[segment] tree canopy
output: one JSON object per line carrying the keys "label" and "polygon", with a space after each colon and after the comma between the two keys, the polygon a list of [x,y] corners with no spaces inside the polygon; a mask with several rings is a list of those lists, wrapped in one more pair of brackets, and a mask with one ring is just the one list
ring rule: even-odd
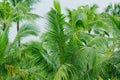
{"label": "tree canopy", "polygon": [[[41,34],[39,31],[38,27],[34,22],[37,18],[41,18],[39,14],[31,13],[32,6],[40,0],[4,0],[0,2],[0,80],[120,80],[120,35],[119,37],[120,31],[120,15],[119,17],[120,4],[118,3],[113,5],[108,5],[104,11],[100,13],[97,12],[98,7],[96,4],[91,6],[86,5],[84,6],[80,6],[76,9],[66,9],[67,14],[63,13],[61,6],[58,0],[53,1],[54,7],[49,10],[45,19],[47,20],[46,31]],[[12,23],[16,23],[17,30],[17,34],[11,43],[9,39],[9,35],[10,27],[12,27]],[[34,40],[28,41],[24,43],[20,42],[25,38],[31,35],[34,36],[39,37],[39,40]]]}

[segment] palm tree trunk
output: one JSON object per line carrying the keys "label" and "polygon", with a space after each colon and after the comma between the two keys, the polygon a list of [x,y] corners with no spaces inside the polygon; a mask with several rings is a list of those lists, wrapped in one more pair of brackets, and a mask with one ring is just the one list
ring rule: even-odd
{"label": "palm tree trunk", "polygon": [[[19,19],[17,22],[17,34],[19,30]],[[18,45],[20,48],[20,39],[18,39]]]}
{"label": "palm tree trunk", "polygon": [[16,4],[15,0],[13,0],[13,5],[15,8]]}
{"label": "palm tree trunk", "polygon": [[92,29],[89,29],[88,32],[90,34]]}
{"label": "palm tree trunk", "polygon": [[6,28],[6,24],[4,23],[3,23],[3,30],[4,32]]}

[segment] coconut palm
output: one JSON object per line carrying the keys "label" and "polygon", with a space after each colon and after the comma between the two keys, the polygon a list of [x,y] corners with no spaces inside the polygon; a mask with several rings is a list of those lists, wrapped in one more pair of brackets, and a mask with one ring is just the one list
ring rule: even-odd
{"label": "coconut palm", "polygon": [[[0,61],[0,68],[1,66],[0,75],[0,79],[11,79],[9,80],[14,79],[19,79],[19,77],[25,78],[26,72],[21,68],[19,67],[23,67],[22,64],[22,63],[26,64],[20,59],[24,59],[26,62],[25,58],[22,58],[25,56],[22,56],[22,51],[21,53],[22,46],[21,48],[17,46],[17,42],[18,40],[30,35],[38,35],[38,29],[34,27],[36,26],[31,24],[30,24],[26,24],[22,26],[16,36],[13,42],[11,43],[10,44],[8,36],[9,28],[8,26],[5,30],[5,31],[0,34],[0,39],[1,37],[0,44],[1,44],[0,49],[0,56],[1,54],[0,58],[1,56]],[[15,76],[15,74],[19,74],[19,76]],[[19,63],[19,64],[16,63],[20,62]],[[6,69],[7,71],[7,72],[5,71]]]}
{"label": "coconut palm", "polygon": [[[97,13],[97,7],[96,5],[90,6],[81,6],[76,9],[72,10],[67,9],[68,13],[67,15],[66,15],[62,13],[61,7],[58,1],[54,0],[54,8],[50,8],[52,9],[47,13],[47,31],[42,34],[39,41],[31,41],[26,43],[22,43],[21,46],[18,46],[18,41],[23,39],[25,37],[31,35],[37,35],[38,30],[35,27],[35,25],[26,23],[20,27],[16,36],[13,42],[10,43],[8,37],[9,27],[5,27],[7,28],[2,32],[1,30],[0,35],[0,80],[55,80],[109,80],[107,79],[114,80],[119,80],[120,78],[119,76],[120,72],[119,68],[120,68],[119,62],[120,60],[119,56],[120,51],[119,38],[119,25],[120,20],[118,16],[114,16],[110,14],[108,15],[103,12],[104,13]],[[34,0],[30,0],[27,4],[27,0],[11,0],[12,4],[13,2],[12,8],[14,8],[15,9],[11,11],[15,13],[13,18],[16,23],[18,19],[20,23],[24,18],[29,19],[27,18],[33,19],[33,17],[27,15],[31,9],[30,9],[32,4],[30,2]],[[16,12],[16,9],[20,9],[18,10]]]}
{"label": "coconut palm", "polygon": [[116,46],[115,49],[116,49],[110,58],[111,59],[109,59],[105,62],[106,68],[105,67],[106,71],[105,69],[104,72],[103,78],[105,79],[110,78],[112,80],[119,79],[120,77],[118,75],[120,74],[119,67],[119,58],[118,58],[120,53],[119,52],[120,48],[119,47],[120,45],[119,45],[120,40],[119,37],[120,39],[119,35],[120,27],[119,29],[120,24],[120,20],[118,16],[116,15],[109,15],[108,17],[110,18],[112,25],[113,23],[114,29],[115,32],[112,32],[116,35],[113,35],[115,40],[115,38],[117,39],[115,41],[119,44],[114,44]]}
{"label": "coconut palm", "polygon": [[[31,6],[35,3],[39,1],[40,0],[9,0],[12,5],[14,16],[14,20],[12,21],[16,22],[17,28],[17,33],[19,30],[20,26],[20,22],[23,20],[36,20],[34,19],[39,18],[39,15],[32,13],[31,12],[32,7]],[[19,39],[18,46],[20,46],[20,41]]]}
{"label": "coconut palm", "polygon": [[12,7],[11,7],[9,2],[5,0],[1,1],[3,2],[0,2],[0,24],[3,31],[7,28],[5,27],[9,27],[13,19],[12,15],[13,17],[12,11]]}
{"label": "coconut palm", "polygon": [[[14,8],[14,14],[15,12],[14,16],[15,18],[15,22],[17,22],[17,26],[19,26],[19,22],[23,19],[25,19],[30,20],[28,19],[33,20],[35,20],[33,19],[40,17],[36,14],[30,13],[31,9],[31,7],[33,4],[34,3],[39,0],[27,0],[29,1],[25,0],[9,0],[12,4],[13,10]],[[19,31],[19,27],[17,27],[17,31]]]}
{"label": "coconut palm", "polygon": [[[95,5],[91,7],[87,6],[80,7],[76,10],[70,11],[72,10],[67,10],[69,11],[68,22],[65,20],[66,18],[64,14],[62,14],[61,8],[59,3],[55,1],[54,3],[54,7],[56,8],[52,8],[50,12],[48,12],[48,31],[44,34],[42,38],[43,40],[43,46],[47,51],[49,56],[48,57],[51,62],[54,66],[52,76],[54,78],[50,78],[49,75],[51,76],[51,72],[49,73],[48,78],[50,80],[50,79],[53,80],[53,79],[58,80],[89,80],[102,79],[102,78],[104,74],[103,69],[105,69],[106,66],[102,66],[108,59],[112,59],[111,58],[115,52],[115,50],[117,47],[117,45],[114,45],[118,43],[118,38],[116,38],[110,37],[114,34],[110,31],[114,31],[111,28],[110,24],[106,21],[111,21],[109,17],[108,17],[103,14],[99,14],[95,12],[96,8],[96,6]],[[111,26],[114,27],[116,26]]]}

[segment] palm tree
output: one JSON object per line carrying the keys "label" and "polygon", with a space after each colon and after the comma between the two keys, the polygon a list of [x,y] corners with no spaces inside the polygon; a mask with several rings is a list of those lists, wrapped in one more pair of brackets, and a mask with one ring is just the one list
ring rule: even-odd
{"label": "palm tree", "polygon": [[[119,63],[120,59],[119,55],[120,55],[119,35],[119,31],[120,21],[119,17],[110,15],[111,16],[104,14],[106,13],[97,13],[96,11],[97,7],[96,5],[90,6],[81,6],[74,10],[69,10],[68,8],[68,14],[66,15],[62,13],[61,7],[58,1],[54,0],[54,8],[53,8],[48,12],[47,17],[48,22],[47,25],[47,31],[43,33],[39,41],[31,41],[26,43],[22,43],[21,46],[18,46],[18,41],[23,39],[25,37],[31,35],[35,35],[35,37],[38,33],[38,29],[34,27],[36,26],[35,25],[27,23],[23,24],[18,31],[18,32],[13,42],[10,43],[8,37],[9,27],[5,27],[7,28],[2,32],[1,30],[0,35],[0,80],[7,80],[5,79],[12,80],[103,80],[112,79],[110,80],[120,79],[119,75],[120,73],[120,69],[119,71],[120,66]],[[29,18],[34,19],[28,14],[31,9],[31,0],[27,4],[27,0],[11,0],[13,4],[12,8],[14,13],[12,17],[17,24],[17,26],[20,26],[19,24],[21,21]],[[18,9],[20,10],[15,10]]]}
{"label": "palm tree", "polygon": [[[105,71],[107,75],[107,76],[111,77],[112,80],[117,79],[119,79],[120,77],[118,76],[120,73],[119,68],[118,70],[119,66],[119,62],[118,62],[120,59],[118,58],[120,53],[119,54],[120,48],[119,49],[120,44],[119,46],[120,38],[119,34],[120,32],[120,26],[119,28],[120,24],[120,19],[118,15],[111,15],[107,16],[109,17],[114,26],[114,30],[116,31],[114,37],[114,38],[118,39],[114,41],[117,41],[118,44],[116,44],[116,49],[117,49],[112,56],[108,61],[110,61],[108,63],[106,62],[107,67],[109,65],[110,66],[109,69],[111,70],[107,70]],[[110,71],[111,74],[109,74]],[[106,75],[105,74],[105,76],[106,76]]]}
{"label": "palm tree", "polygon": [[9,27],[13,19],[12,15],[13,17],[12,11],[12,7],[11,7],[9,2],[5,0],[1,1],[3,2],[0,2],[0,23],[2,27],[3,32],[6,28],[7,27]]}
{"label": "palm tree", "polygon": [[[38,0],[9,0],[10,2],[11,4],[12,2],[12,7],[14,10],[13,9],[14,17],[14,22],[16,22],[17,26],[17,33],[19,31],[20,23],[22,20],[36,20],[34,19],[39,18],[39,15],[35,14],[30,12],[32,8],[31,5],[32,7],[33,3],[40,1]],[[18,42],[18,46],[20,46],[20,39]]]}
{"label": "palm tree", "polygon": [[[109,33],[114,30],[112,29],[114,28],[111,29],[111,26],[113,24],[109,24],[108,21],[111,21],[110,18],[105,16],[106,15],[96,13],[95,11],[97,7],[95,5],[91,7],[87,6],[81,6],[76,10],[68,10],[69,12],[68,20],[67,21],[65,20],[66,18],[64,14],[62,14],[61,8],[59,3],[55,1],[54,4],[54,10],[53,7],[49,13],[48,11],[48,31],[43,35],[42,39],[43,46],[48,53],[48,60],[50,60],[49,62],[53,64],[51,65],[54,65],[53,69],[53,73],[50,72],[47,79],[51,80],[55,79],[60,80],[66,79],[64,80],[89,80],[102,79],[104,74],[105,73],[101,70],[105,69],[104,63],[105,62],[112,57],[115,52],[114,52],[117,47],[117,46],[114,45],[118,43],[118,42],[117,38],[112,38],[113,33]],[[52,73],[53,74],[51,79],[49,76],[50,74],[50,77]],[[114,26],[112,26],[112,27],[116,27]]]}
{"label": "palm tree", "polygon": [[[22,39],[23,38],[30,35],[34,35],[34,36],[38,35],[38,29],[34,27],[36,26],[32,24],[24,24],[20,29],[15,38],[13,42],[11,43],[9,42],[8,33],[9,31],[9,27],[8,26],[6,30],[5,28],[5,31],[0,34],[0,39],[1,37],[0,44],[1,44],[0,49],[0,56],[1,54],[0,58],[1,56],[0,61],[0,69],[1,67],[0,74],[0,79],[8,79],[6,78],[11,79],[13,78],[11,77],[16,75],[14,74],[19,74],[20,78],[21,76],[24,77],[25,77],[26,73],[22,68],[20,68],[22,65],[22,63],[26,64],[20,59],[24,59],[24,62],[25,60],[26,62],[25,57],[22,56],[21,49],[20,47],[17,47],[17,42],[19,39],[20,38]],[[19,63],[19,64],[16,63],[20,62]],[[7,71],[7,72],[5,71],[6,69]],[[17,78],[16,76],[15,80]],[[4,76],[6,75],[7,77]]]}

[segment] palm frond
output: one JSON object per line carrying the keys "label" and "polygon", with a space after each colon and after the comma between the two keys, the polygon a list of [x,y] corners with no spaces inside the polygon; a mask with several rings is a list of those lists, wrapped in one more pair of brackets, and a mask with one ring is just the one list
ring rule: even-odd
{"label": "palm frond", "polygon": [[74,80],[78,78],[75,78],[75,68],[70,64],[65,64],[61,65],[56,74],[54,80]]}
{"label": "palm frond", "polygon": [[8,27],[4,32],[0,33],[0,64],[3,62],[5,50],[6,49],[9,42],[8,33],[9,29],[8,31]]}
{"label": "palm frond", "polygon": [[15,38],[14,42],[18,40],[19,39],[23,38],[27,36],[34,35],[34,36],[38,35],[38,30],[36,26],[37,25],[31,24],[26,24],[22,25],[20,29]]}
{"label": "palm frond", "polygon": [[65,44],[64,41],[65,43],[64,39],[64,35],[65,37],[64,32],[64,28],[63,27],[65,26],[63,26],[65,22],[64,21],[65,16],[62,14],[53,9],[48,13],[48,22],[49,20],[48,25],[49,26],[48,29],[47,36],[46,34],[47,39],[51,39],[52,41],[52,43],[53,41],[58,50],[57,52],[58,54],[61,58],[61,62],[63,62],[64,48]]}
{"label": "palm frond", "polygon": [[118,29],[120,29],[120,18],[114,16],[110,16],[111,19],[115,24]]}

